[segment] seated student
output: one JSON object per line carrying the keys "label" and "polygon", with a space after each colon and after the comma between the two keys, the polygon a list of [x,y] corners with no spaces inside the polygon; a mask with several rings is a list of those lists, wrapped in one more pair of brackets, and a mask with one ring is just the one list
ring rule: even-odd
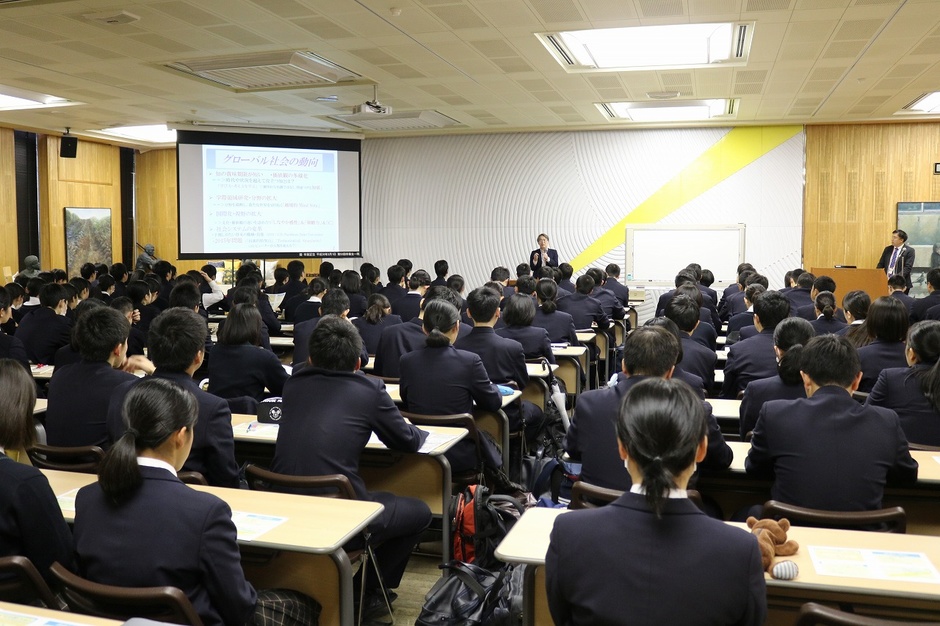
{"label": "seated student", "polygon": [[216,267],[210,264],[206,264],[199,271],[193,270],[187,273],[197,279],[197,284],[202,297],[202,305],[208,314],[209,309],[215,309],[218,304],[224,301],[225,293],[221,285],[216,282],[217,272]]}
{"label": "seated student", "polygon": [[940,347],[940,321],[924,320],[911,326],[907,335],[906,358],[909,367],[884,369],[880,373],[874,386],[866,400],[866,404],[891,409],[897,413],[904,433],[910,442],[923,445],[940,446]]}
{"label": "seated student", "polygon": [[432,281],[430,286],[447,286],[447,281],[449,270],[449,264],[445,259],[441,259],[434,262],[434,271],[436,278]]}
{"label": "seated student", "polygon": [[511,277],[509,269],[503,266],[497,266],[491,270],[490,281],[498,283],[500,286],[501,297],[507,297],[515,293],[514,287],[509,285],[508,283]]}
{"label": "seated student", "polygon": [[52,578],[48,573],[49,566],[56,561],[71,569],[73,558],[72,537],[55,496],[45,476],[37,469],[28,464],[15,461],[10,456],[25,455],[24,450],[35,443],[35,430],[33,410],[36,400],[36,388],[32,377],[16,362],[10,359],[0,359],[0,397],[4,398],[0,406],[0,557],[19,555],[27,557],[47,581],[52,585]]}
{"label": "seated student", "polygon": [[285,310],[285,318],[296,324],[320,316],[320,307],[323,296],[328,289],[328,285],[327,281],[319,277],[310,281],[306,288],[299,297],[303,299],[299,302],[291,301]]}
{"label": "seated student", "polygon": [[872,342],[858,349],[863,376],[859,386],[859,391],[870,392],[883,369],[907,367],[905,339],[907,335],[909,324],[908,313],[902,302],[888,296],[882,296],[872,303],[864,324]]}
{"label": "seated student", "polygon": [[270,294],[278,294],[285,293],[286,285],[289,279],[289,274],[286,268],[276,267],[274,270],[274,283],[264,288],[265,293]]}
{"label": "seated student", "polygon": [[525,359],[545,358],[550,363],[555,364],[555,358],[551,349],[551,343],[547,331],[543,328],[533,325],[536,312],[536,307],[532,297],[519,293],[512,296],[506,300],[507,303],[500,318],[505,323],[505,327],[496,330],[496,335],[517,341],[522,347]]}
{"label": "seated student", "polygon": [[681,332],[681,342],[683,354],[682,362],[682,369],[701,378],[707,390],[711,390],[714,386],[715,368],[717,361],[717,356],[715,351],[704,346],[693,338],[693,332],[701,324],[699,316],[699,306],[690,296],[678,293],[667,305],[665,311],[665,317],[673,321]]}
{"label": "seated student", "polygon": [[402,258],[395,263],[404,269],[404,278],[406,285],[410,277],[413,267],[412,261],[406,258]]}
{"label": "seated student", "polygon": [[536,287],[538,306],[531,325],[543,328],[547,331],[550,341],[554,343],[567,343],[571,345],[579,345],[573,318],[570,314],[563,311],[559,311],[557,307],[558,287],[553,279],[545,278],[539,280]]}
{"label": "seated student", "polygon": [[380,279],[380,272],[376,266],[367,262],[360,264],[360,273],[362,280],[362,294],[367,297],[375,293],[380,293],[382,286]]}
{"label": "seated student", "polygon": [[249,287],[255,290],[257,301],[256,305],[261,315],[263,322],[267,329],[269,336],[275,336],[280,335],[281,324],[274,313],[267,295],[262,291],[263,279],[260,272],[254,271],[249,273],[246,277],[238,281],[237,287]]}
{"label": "seated student", "polygon": [[738,265],[736,276],[736,282],[723,290],[720,301],[717,307],[721,321],[726,321],[730,319],[731,313],[730,299],[740,297],[737,295],[743,292],[746,287],[746,280],[748,276],[755,272],[753,266],[748,263],[743,263]]}
{"label": "seated student", "polygon": [[922,298],[916,298],[911,307],[910,320],[912,324],[916,322],[927,318],[927,312],[934,307],[940,305],[940,268],[934,268],[926,273],[926,287],[929,294]]}
{"label": "seated student", "polygon": [[155,297],[155,293],[148,282],[143,280],[130,280],[127,285],[127,297],[131,300],[133,308],[137,313],[135,315],[136,320],[135,324],[141,331],[145,333],[149,330],[149,326],[153,319],[160,313],[160,309],[152,304]]}
{"label": "seated student", "polygon": [[14,319],[19,325],[25,317],[25,316],[41,307],[39,297],[39,293],[43,286],[47,284],[47,281],[37,276],[29,279],[24,287],[26,294],[26,298],[23,304],[20,308],[14,315]]}
{"label": "seated student", "polygon": [[614,294],[620,303],[621,307],[628,307],[629,295],[629,288],[619,281],[621,271],[619,265],[611,263],[607,265],[605,269],[606,277],[603,286]]}
{"label": "seated student", "polygon": [[[309,340],[315,328],[324,317],[330,315],[347,318],[349,311],[349,298],[341,288],[331,288],[324,295],[321,307],[322,316],[296,324],[294,330],[293,373],[305,368],[308,360],[308,348]],[[360,356],[361,361],[360,367],[368,365],[370,357],[363,344]]]}
{"label": "seated student", "polygon": [[816,276],[809,272],[804,272],[796,277],[796,286],[784,295],[790,301],[791,307],[791,311],[796,311],[803,307],[814,304],[811,295],[812,289]]}
{"label": "seated student", "polygon": [[727,332],[729,336],[734,332],[740,334],[741,330],[748,326],[753,326],[753,302],[757,297],[767,289],[762,285],[756,283],[748,286],[745,290],[744,303],[747,308],[744,312],[738,313],[732,316],[728,321]]}
{"label": "seated student", "polygon": [[[672,292],[674,297],[678,295],[685,295],[691,298],[696,304],[699,319],[701,323],[697,325],[692,333],[692,339],[708,349],[713,351],[717,349],[717,330],[719,322],[714,319],[710,310],[704,306],[704,295],[693,282],[684,282],[676,287]],[[661,314],[665,313],[665,307]]]}
{"label": "seated student", "polygon": [[176,268],[172,264],[165,260],[161,260],[156,263],[152,269],[158,283],[158,288],[155,290],[157,294],[153,303],[161,312],[169,307],[169,295],[175,285]]}
{"label": "seated student", "polygon": [[[653,326],[643,326],[633,331],[625,341],[624,359],[622,364],[624,376],[612,387],[584,392],[580,396],[564,442],[565,449],[574,460],[582,462],[581,479],[589,483],[607,488],[626,490],[630,487],[630,476],[619,457],[613,431],[625,394],[638,383],[650,377],[671,379],[680,347],[674,336],[664,328]],[[723,437],[709,405],[704,403],[708,427],[707,455],[700,460],[704,469],[724,469],[730,466],[734,454]]]}
{"label": "seated student", "polygon": [[[284,388],[283,407],[286,417],[279,429],[272,470],[280,473],[304,476],[332,474],[342,474],[350,480],[359,499],[382,503],[386,509],[369,526],[378,564],[386,587],[393,590],[399,586],[410,555],[431,518],[429,507],[421,500],[380,492],[369,492],[359,474],[360,457],[373,431],[392,450],[412,453],[419,449],[427,434],[404,421],[381,381],[359,374],[358,367],[362,344],[357,332],[348,320],[331,315],[323,317],[310,337],[308,365],[288,381]],[[370,565],[367,576],[364,620],[371,609],[385,609],[379,583]]]}
{"label": "seated student", "polygon": [[[199,314],[178,306],[161,313],[153,322],[148,336],[149,356],[157,368],[151,377],[169,380],[191,392],[196,398],[199,408],[199,418],[194,430],[194,443],[183,469],[202,473],[211,486],[238,487],[238,469],[234,456],[234,444],[230,410],[226,400],[201,390],[191,376],[203,364],[205,323]],[[126,426],[122,419],[122,409],[125,397],[139,381],[133,381],[116,388],[108,412],[108,430],[112,441],[117,441],[124,433]]]}
{"label": "seated student", "polygon": [[773,376],[777,370],[776,357],[773,348],[773,331],[781,321],[790,315],[790,302],[778,292],[770,290],[761,294],[754,304],[754,325],[758,333],[754,336],[742,340],[729,347],[727,361],[724,370],[725,378],[719,398],[734,399],[747,385],[750,381]]}
{"label": "seated student", "polygon": [[16,282],[5,284],[3,288],[6,292],[8,300],[9,315],[5,322],[0,322],[0,330],[10,336],[14,335],[18,324],[16,318],[25,300],[26,292],[24,288]]}
{"label": "seated student", "polygon": [[106,448],[110,443],[107,425],[107,414],[114,390],[123,384],[135,381],[134,371],[141,370],[147,373],[154,372],[154,365],[143,356],[127,357],[126,352],[130,326],[125,316],[110,308],[100,305],[81,314],[73,330],[74,339],[80,354],[79,362],[56,368],[48,388],[48,407],[45,417],[45,425],[48,443],[54,446],[78,446],[95,445]]}
{"label": "seated student", "polygon": [[146,334],[134,323],[139,320],[139,312],[134,309],[130,298],[122,296],[113,299],[109,307],[115,309],[125,317],[130,325],[130,330],[127,345],[127,356],[144,355],[144,350],[146,347]]}
{"label": "seated student", "polygon": [[558,267],[559,272],[556,281],[559,290],[563,290],[569,293],[574,293],[576,290],[575,284],[571,280],[573,273],[573,266],[566,262],[561,262]]}
{"label": "seated student", "polygon": [[702,404],[682,382],[652,378],[634,385],[625,395],[622,411],[618,404],[609,419],[607,432],[621,468],[626,467],[632,487],[616,501],[597,509],[572,512],[555,518],[545,564],[548,604],[556,625],[620,624],[624,623],[676,625],[732,624],[755,626],[765,623],[767,599],[760,550],[755,537],[704,515],[686,496],[685,491],[698,463],[707,457],[706,420]]}
{"label": "seated student", "polygon": [[[0,328],[0,358],[5,359],[12,359],[19,363],[29,371],[30,369],[29,359],[22,341],[17,337],[8,335]],[[0,326],[11,320],[13,311],[10,300],[8,288],[0,288]]]}
{"label": "seated student", "polygon": [[288,263],[286,268],[288,279],[284,286],[284,301],[285,301],[303,292],[307,285],[305,277],[305,267],[303,262],[299,260],[293,260]]}
{"label": "seated student", "polygon": [[910,483],[916,481],[918,465],[910,456],[908,443],[895,411],[871,405],[862,405],[851,398],[861,379],[857,350],[847,338],[834,335],[813,337],[804,347],[801,357],[801,373],[807,395],[805,399],[768,401],[761,409],[745,465],[748,474],[775,478],[770,494],[773,499],[798,506],[835,511],[860,511],[881,509],[884,487],[887,482]]}
{"label": "seated student", "polygon": [[835,334],[845,336],[857,348],[867,345],[872,341],[865,322],[871,303],[871,298],[866,292],[859,290],[847,292],[843,299],[843,308],[848,326],[836,332]]}
{"label": "seated student", "polygon": [[96,308],[107,307],[102,301],[94,298],[90,298],[80,302],[76,308],[74,314],[72,327],[70,333],[70,343],[58,349],[56,352],[54,360],[57,370],[67,365],[80,362],[82,358],[78,345],[78,341],[75,329],[80,318],[88,312]]}
{"label": "seated student", "polygon": [[126,285],[129,275],[127,268],[123,263],[118,262],[111,265],[108,273],[115,279],[115,290],[112,297],[121,297],[126,296]]}
{"label": "seated student", "polygon": [[109,304],[116,287],[116,281],[109,274],[105,274],[100,276],[97,283],[98,292],[95,296],[105,304]]}
{"label": "seated student", "polygon": [[622,320],[625,316],[625,312],[616,295],[611,291],[604,287],[604,283],[606,276],[603,271],[598,268],[589,268],[586,273],[591,276],[594,281],[595,285],[590,295],[600,303],[605,313],[610,319],[617,320]]}
{"label": "seated student", "polygon": [[80,298],[78,289],[71,283],[65,283],[61,285],[65,290],[67,306],[65,312],[65,316],[73,325],[75,321],[74,310],[82,300]]}
{"label": "seated student", "polygon": [[218,335],[218,343],[214,346],[208,368],[209,380],[208,391],[222,398],[231,399],[248,396],[260,401],[270,396],[280,396],[288,375],[277,356],[273,352],[260,348],[261,318],[258,309],[248,304],[238,304],[233,307],[226,319],[226,323]]}
{"label": "seated student", "polygon": [[92,286],[88,280],[80,277],[72,277],[69,282],[75,289],[78,297],[78,301],[83,301],[91,297]]}
{"label": "seated student", "polygon": [[581,276],[577,280],[575,293],[560,299],[556,303],[558,309],[572,316],[576,329],[590,329],[594,327],[599,330],[605,330],[610,326],[610,321],[601,304],[590,295],[594,288],[594,279],[586,274]]}
{"label": "seated student", "polygon": [[[376,349],[375,356],[374,371],[376,375],[391,378],[397,378],[401,375],[399,367],[401,356],[425,345],[425,334],[423,330],[423,322],[424,308],[429,302],[440,299],[447,301],[456,308],[460,303],[459,297],[449,288],[436,286],[428,289],[422,301],[418,316],[409,320],[404,320],[402,324],[391,325],[383,330]],[[459,326],[459,336],[464,336],[469,333],[472,327],[462,322]]]}
{"label": "seated student", "polygon": [[167,379],[152,378],[135,385],[122,404],[122,420],[127,428],[102,461],[97,482],[80,489],[76,497],[74,535],[79,574],[94,582],[125,587],[175,586],[184,592],[206,626],[229,624],[315,624],[320,609],[314,600],[298,592],[283,590],[257,592],[244,577],[230,507],[215,495],[197,491],[180,481],[176,475],[190,457],[200,406],[192,394]]}
{"label": "seated student", "polygon": [[[489,379],[497,384],[514,385],[521,390],[529,382],[523,348],[519,342],[499,336],[494,330],[494,326],[499,318],[499,294],[485,286],[472,290],[468,297],[468,313],[475,323],[470,332],[454,341],[454,347],[459,350],[471,352],[479,356],[482,361]],[[504,410],[508,418],[510,431],[515,432],[525,429],[527,436],[532,437],[537,433],[544,419],[542,411],[532,402],[524,400],[506,406]],[[518,294],[513,295],[523,298],[529,297]]]}
{"label": "seated student", "polygon": [[915,299],[905,293],[906,287],[906,281],[903,275],[896,275],[888,278],[887,282],[888,286],[888,292],[889,296],[900,300],[905,306],[910,316]]}
{"label": "seated student", "polygon": [[[227,298],[231,308],[239,304],[247,304],[257,307],[258,303],[258,290],[253,287],[238,287],[232,290]],[[267,326],[262,323],[260,341],[259,345],[266,350],[273,351],[271,344]],[[217,335],[221,332],[225,324],[225,319],[218,322],[217,331]]]}
{"label": "seated student", "polygon": [[448,277],[446,286],[452,290],[456,295],[459,302],[458,310],[460,310],[462,322],[472,326],[472,322],[466,314],[466,301],[464,297],[465,287],[465,281],[462,275],[454,274]]}
{"label": "seated student", "polygon": [[[810,294],[813,303],[807,305],[801,306],[793,315],[812,321],[818,318],[819,314],[815,310],[815,300],[818,294],[824,292],[835,292],[836,288],[836,283],[830,276],[819,276],[814,279]],[[836,319],[845,322],[844,312],[840,309],[836,309],[835,313]]]}
{"label": "seated student", "polygon": [[391,300],[393,313],[400,316],[404,320],[410,320],[418,317],[421,301],[430,286],[431,279],[428,273],[423,270],[417,270],[408,278],[408,292],[403,296],[393,301]]}
{"label": "seated student", "polygon": [[367,307],[367,298],[361,294],[362,281],[359,274],[353,270],[345,270],[342,274],[340,286],[350,299],[350,310],[349,317],[360,317],[365,311]]}
{"label": "seated student", "polygon": [[835,297],[833,293],[824,291],[817,294],[814,303],[814,310],[816,314],[816,318],[810,322],[814,329],[817,335],[830,334],[834,334],[845,328],[847,324],[836,317],[835,313],[837,309]]}
{"label": "seated student", "polygon": [[54,364],[55,353],[60,348],[69,343],[72,322],[65,315],[67,307],[67,293],[64,285],[46,284],[40,291],[40,307],[24,318],[17,329],[16,336],[23,344],[31,362],[39,364]]}
{"label": "seated student", "polygon": [[369,297],[368,306],[363,315],[351,321],[359,332],[366,350],[370,354],[376,354],[380,337],[384,329],[391,325],[402,324],[401,316],[391,314],[391,305],[386,297],[378,292]]}
{"label": "seated student", "polygon": [[715,289],[711,289],[711,285],[715,283],[715,278],[714,274],[710,269],[702,268],[700,275],[699,284],[704,288],[704,292],[708,294],[712,298],[713,302],[718,302],[718,295]]}
{"label": "seated student", "polygon": [[405,269],[397,265],[393,265],[388,268],[386,272],[388,280],[387,284],[379,291],[386,296],[391,303],[404,296],[407,292],[405,280]]}
{"label": "seated student", "polygon": [[[682,365],[684,357],[682,343],[683,333],[673,321],[665,317],[649,318],[644,322],[643,326],[661,326],[674,336],[679,345],[679,351],[675,363],[675,368],[672,375],[674,379],[681,380],[687,384],[704,400],[707,394],[711,389],[706,390],[704,380],[699,376],[691,373],[685,370]],[[622,371],[616,373],[615,377],[612,377],[610,384],[615,384],[625,377]]]}
{"label": "seated student", "polygon": [[[168,302],[170,308],[180,307],[196,312],[203,319],[205,328],[204,335],[204,345],[205,359],[208,360],[214,345],[212,334],[208,325],[208,314],[202,307],[201,295],[197,286],[190,277],[184,274],[178,277],[176,284],[171,290]],[[204,376],[207,372],[201,371],[198,376]]]}
{"label": "seated student", "polygon": [[777,374],[769,377],[752,381],[746,386],[739,410],[739,429],[742,440],[753,430],[764,403],[770,400],[806,398],[800,370],[800,363],[803,346],[815,335],[815,331],[809,322],[801,318],[791,317],[779,323],[773,333],[775,353],[778,359]]}

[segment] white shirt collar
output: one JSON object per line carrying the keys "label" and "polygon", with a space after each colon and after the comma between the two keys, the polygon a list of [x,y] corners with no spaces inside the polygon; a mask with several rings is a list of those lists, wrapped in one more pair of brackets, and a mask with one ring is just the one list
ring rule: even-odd
{"label": "white shirt collar", "polygon": [[[670,489],[667,497],[670,499],[679,499],[688,497],[686,490],[678,489]],[[645,495],[646,491],[642,484],[633,484],[631,487],[630,492],[636,494]]]}
{"label": "white shirt collar", "polygon": [[176,476],[178,475],[174,467],[166,462],[161,460],[148,457],[137,457],[138,464],[141,466],[158,468],[162,468]]}

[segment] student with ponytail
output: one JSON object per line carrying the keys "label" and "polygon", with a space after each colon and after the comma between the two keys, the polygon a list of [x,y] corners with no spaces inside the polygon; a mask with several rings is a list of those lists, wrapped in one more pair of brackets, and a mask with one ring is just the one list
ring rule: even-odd
{"label": "student with ponytail", "polygon": [[80,574],[94,582],[127,587],[176,586],[186,594],[206,626],[244,624],[315,624],[320,607],[310,598],[294,591],[276,590],[258,592],[245,580],[229,506],[214,495],[194,490],[180,481],[176,475],[189,455],[199,408],[194,395],[167,379],[150,378],[135,385],[124,400],[122,413],[127,429],[109,451],[99,469],[99,482],[82,488],[77,495],[74,534]]}
{"label": "student with ponytail", "polygon": [[817,294],[814,302],[814,306],[816,317],[811,323],[817,335],[838,333],[848,325],[836,318],[836,313],[837,310],[835,297],[833,293],[829,291],[822,291]]}
{"label": "student with ponytail", "polygon": [[911,326],[907,336],[906,357],[909,367],[885,369],[881,371],[873,388],[867,399],[866,404],[893,409],[899,416],[902,428],[910,442],[925,445],[940,446],[940,364],[940,321],[926,319]]}
{"label": "student with ponytail", "polygon": [[887,296],[882,296],[875,300],[871,305],[864,325],[868,333],[871,342],[858,350],[863,375],[858,391],[867,393],[871,391],[881,371],[890,368],[903,368],[907,366],[905,340],[909,325],[909,317],[906,307],[900,300]]}
{"label": "student with ponytail", "polygon": [[[705,515],[687,498],[686,489],[697,463],[705,458],[707,446],[705,407],[688,386],[679,381],[650,378],[636,384],[626,393],[616,424],[619,454],[633,481],[632,489],[610,504],[593,510],[576,511],[556,518],[546,559],[546,583],[549,606],[555,625],[615,624],[628,621],[638,624],[681,624],[689,626],[712,624],[762,625],[767,612],[765,582],[756,539]],[[720,563],[720,568],[702,565]]]}
{"label": "student with ponytail", "polygon": [[377,292],[369,296],[366,309],[363,315],[351,321],[358,331],[369,354],[376,354],[380,337],[384,329],[389,326],[402,323],[403,321],[400,316],[391,314],[391,305],[387,297]]}
{"label": "student with ponytail", "polygon": [[561,343],[566,342],[572,345],[578,345],[576,330],[572,316],[568,313],[558,310],[556,301],[559,289],[554,280],[547,278],[541,278],[536,285],[536,294],[539,305],[532,322],[533,326],[544,328],[548,333],[551,342]]}
{"label": "student with ponytail", "polygon": [[834,334],[845,336],[857,349],[872,342],[865,322],[871,303],[871,298],[866,292],[859,290],[847,292],[843,299],[843,309],[848,325]]}
{"label": "student with ponytail", "polygon": [[739,429],[742,440],[754,428],[761,409],[765,402],[771,400],[805,398],[805,392],[802,378],[800,374],[800,364],[802,347],[816,334],[811,323],[802,318],[792,317],[782,321],[774,330],[774,349],[778,362],[778,373],[774,376],[750,382],[745,389],[739,411],[740,419]]}

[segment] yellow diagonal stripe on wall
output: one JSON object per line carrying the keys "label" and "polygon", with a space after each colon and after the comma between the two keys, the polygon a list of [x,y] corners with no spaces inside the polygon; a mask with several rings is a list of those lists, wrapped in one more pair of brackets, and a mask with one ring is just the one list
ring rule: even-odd
{"label": "yellow diagonal stripe on wall", "polygon": [[735,127],[711,147],[612,227],[596,241],[576,256],[570,263],[577,272],[623,243],[626,224],[647,224],[656,223],[679,208],[801,132],[803,126],[768,126],[764,127]]}

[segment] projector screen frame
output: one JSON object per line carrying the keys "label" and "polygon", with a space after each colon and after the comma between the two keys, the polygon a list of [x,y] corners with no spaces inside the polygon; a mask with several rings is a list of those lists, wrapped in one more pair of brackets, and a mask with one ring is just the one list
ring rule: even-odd
{"label": "projector screen frame", "polygon": [[[261,134],[248,131],[241,132],[237,129],[217,130],[201,130],[177,129],[177,233],[178,259],[183,260],[210,260],[224,258],[362,258],[362,138],[326,137],[321,135]],[[326,150],[355,153],[358,166],[358,230],[355,250],[279,250],[275,252],[268,251],[248,250],[217,252],[195,252],[183,250],[182,233],[182,185],[180,181],[180,144],[285,148],[299,149]]]}

